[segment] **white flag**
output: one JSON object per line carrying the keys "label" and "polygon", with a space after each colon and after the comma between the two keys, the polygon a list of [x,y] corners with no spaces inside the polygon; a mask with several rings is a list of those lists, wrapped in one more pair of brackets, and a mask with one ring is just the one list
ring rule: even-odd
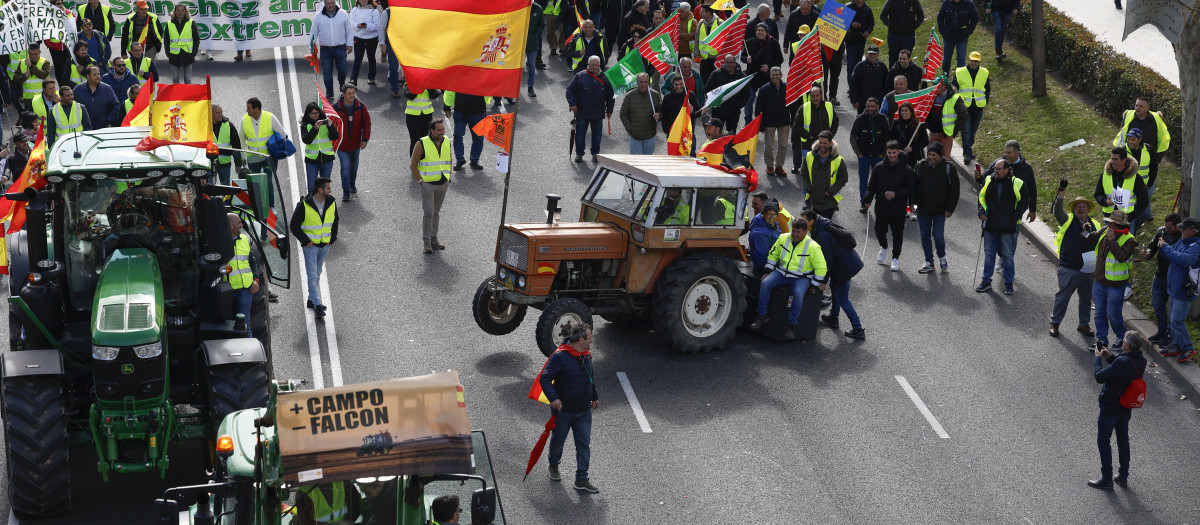
{"label": "white flag", "polygon": [[727,100],[735,95],[749,84],[753,77],[752,75],[748,75],[740,80],[726,84],[715,89],[707,94],[704,108],[714,108],[719,106]]}
{"label": "white flag", "polygon": [[75,17],[67,10],[56,6],[44,0],[26,0],[25,4],[30,38],[35,41],[54,39],[64,43],[69,50],[75,39],[77,29],[75,25]]}

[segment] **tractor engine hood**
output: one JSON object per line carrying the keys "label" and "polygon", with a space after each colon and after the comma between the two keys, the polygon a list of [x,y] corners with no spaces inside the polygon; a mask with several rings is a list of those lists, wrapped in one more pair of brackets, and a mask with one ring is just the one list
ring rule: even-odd
{"label": "tractor engine hood", "polygon": [[498,255],[498,260],[517,267],[509,259],[513,258],[509,251],[523,252],[528,248],[530,256],[540,261],[595,259],[619,259],[624,257],[628,247],[628,235],[611,224],[596,222],[580,222],[572,223],[563,222],[554,224],[536,223],[506,225],[502,238],[502,251]]}
{"label": "tractor engine hood", "polygon": [[109,258],[104,267],[96,291],[91,320],[93,345],[120,347],[153,343],[161,340],[164,318],[164,299],[160,269],[154,256],[146,248],[117,249]]}

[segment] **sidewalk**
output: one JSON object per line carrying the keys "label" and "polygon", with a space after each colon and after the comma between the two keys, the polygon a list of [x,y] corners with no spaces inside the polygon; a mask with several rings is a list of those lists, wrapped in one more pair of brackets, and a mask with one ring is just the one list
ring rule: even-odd
{"label": "sidewalk", "polygon": [[1117,51],[1161,74],[1166,79],[1176,86],[1180,86],[1179,71],[1173,47],[1157,28],[1151,25],[1145,25],[1133,32],[1125,41],[1121,41],[1125,23],[1125,11],[1115,9],[1114,3],[1109,0],[1046,0],[1049,4],[1085,27],[1096,35],[1097,39],[1111,46]]}

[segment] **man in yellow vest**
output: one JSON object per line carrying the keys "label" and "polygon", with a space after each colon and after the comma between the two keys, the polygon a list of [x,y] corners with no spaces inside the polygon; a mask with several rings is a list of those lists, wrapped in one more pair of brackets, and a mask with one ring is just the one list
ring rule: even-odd
{"label": "man in yellow vest", "polygon": [[330,247],[337,239],[338,228],[337,207],[331,188],[331,179],[319,176],[314,183],[313,191],[296,205],[290,223],[290,231],[302,247],[308,287],[308,298],[307,307],[313,309],[316,318],[324,318],[327,308],[321,304],[319,284],[325,260]]}
{"label": "man in yellow vest", "polygon": [[87,131],[94,129],[86,108],[79,104],[74,102],[74,92],[70,86],[61,86],[59,94],[60,102],[54,106],[50,113],[45,126],[46,144],[51,146],[60,137],[72,132]]}
{"label": "man in yellow vest", "polygon": [[[1096,242],[1096,267],[1094,272],[1095,280],[1092,290],[1095,309],[1096,335],[1096,346],[1100,350],[1109,345],[1108,334],[1110,325],[1115,336],[1116,345],[1122,344],[1127,329],[1123,317],[1124,290],[1128,286],[1132,271],[1134,253],[1138,252],[1138,244],[1129,228],[1127,216],[1122,210],[1115,210],[1104,220],[1106,224],[1103,230],[1091,234],[1086,238],[1090,242]],[[1114,350],[1120,348],[1114,345]]]}
{"label": "man in yellow vest", "polygon": [[141,43],[146,56],[153,58],[162,47],[163,43],[161,26],[156,15],[149,12],[149,3],[145,0],[137,0],[135,14],[128,18],[122,27],[122,41],[121,56],[124,58],[129,56],[131,43]]}
{"label": "man in yellow vest", "polygon": [[1138,175],[1139,165],[1134,159],[1130,158],[1125,147],[1116,147],[1111,150],[1111,154],[1096,185],[1094,195],[1105,217],[1109,216],[1115,209],[1119,209],[1131,217],[1139,216],[1149,204],[1149,199],[1145,184]]}
{"label": "man in yellow vest", "polygon": [[1061,225],[1055,237],[1055,246],[1059,261],[1057,269],[1058,288],[1052,308],[1049,333],[1053,338],[1060,335],[1060,324],[1066,314],[1072,293],[1078,295],[1078,332],[1089,337],[1096,335],[1090,326],[1092,291],[1095,280],[1093,269],[1096,263],[1095,242],[1086,240],[1087,236],[1102,229],[1100,222],[1089,216],[1094,204],[1084,197],[1078,197],[1064,205],[1065,191],[1059,191],[1053,205],[1054,216]]}
{"label": "man in yellow vest", "polygon": [[819,133],[814,150],[807,153],[802,161],[799,178],[809,207],[813,208],[821,216],[831,220],[842,199],[840,191],[848,181],[847,169],[842,157],[838,153],[833,142],[833,133],[827,129]]}
{"label": "man in yellow vest", "polygon": [[273,206],[275,198],[273,183],[277,173],[278,160],[272,157],[267,151],[267,140],[276,132],[286,137],[287,133],[282,124],[271,112],[263,110],[261,100],[256,97],[251,97],[246,104],[246,113],[241,120],[240,139],[246,150],[262,153],[247,155],[246,164],[250,172],[263,172],[265,167],[269,166],[272,176],[267,178],[270,197],[270,206]]}
{"label": "man in yellow vest", "polygon": [[1144,222],[1152,218],[1151,204],[1156,189],[1157,171],[1157,163],[1153,162],[1154,152],[1142,142],[1143,134],[1139,128],[1132,128],[1128,131],[1125,147],[1130,157],[1138,163],[1138,174],[1147,189],[1147,204],[1143,213],[1133,219],[1133,230],[1139,230]]}
{"label": "man in yellow vest", "polygon": [[[757,318],[749,327],[755,331],[771,320],[767,317],[769,303],[772,289],[780,285],[788,285],[794,294],[784,333],[784,339],[793,339],[795,334],[795,326],[799,318],[808,290],[814,282],[823,293],[827,285],[827,264],[821,246],[808,235],[808,223],[801,217],[793,221],[791,234],[780,236],[768,254],[766,268],[770,273],[762,279],[758,297]],[[813,300],[818,300],[820,296],[815,296]]]}
{"label": "man in yellow vest", "polygon": [[990,93],[989,69],[981,67],[981,53],[975,51],[970,53],[968,65],[957,69],[951,83],[966,105],[968,118],[961,132],[964,160],[975,160],[972,148]]}
{"label": "man in yellow vest", "polygon": [[438,239],[439,214],[451,177],[451,152],[450,141],[445,138],[445,125],[443,120],[439,119],[430,122],[428,136],[422,138],[412,151],[410,165],[411,176],[421,187],[423,215],[422,232],[424,254],[431,254],[435,249],[442,250],[446,248]]}
{"label": "man in yellow vest", "polygon": [[[214,142],[220,149],[242,149],[242,144],[236,128],[223,114],[223,109],[221,105],[213,104],[212,109],[213,132]],[[232,169],[235,165],[239,168],[245,164],[240,153],[232,152],[228,154],[220,155],[214,164],[221,184],[228,185],[231,181]]]}
{"label": "man in yellow vest", "polygon": [[433,119],[434,107],[434,101],[442,95],[440,90],[427,90],[414,94],[406,87],[403,94],[407,100],[405,111],[405,120],[410,140],[410,152],[421,139],[428,132],[429,124]]}
{"label": "man in yellow vest", "polygon": [[1136,100],[1134,109],[1125,111],[1122,118],[1122,125],[1113,141],[1113,146],[1122,146],[1132,129],[1139,129],[1142,133],[1141,141],[1144,146],[1148,147],[1151,153],[1151,169],[1156,171],[1162,156],[1170,145],[1171,136],[1160,112],[1151,111],[1147,97],[1143,96]]}
{"label": "man in yellow vest", "polygon": [[235,213],[228,213],[227,217],[234,243],[234,255],[227,265],[225,279],[231,286],[235,293],[235,313],[243,315],[238,323],[244,323],[246,337],[253,337],[251,325],[251,306],[254,294],[258,292],[260,285],[259,280],[255,278],[253,269],[258,262],[252,260],[250,242],[248,235],[242,232],[242,219]]}
{"label": "man in yellow vest", "polygon": [[51,61],[41,57],[40,46],[35,43],[29,45],[25,58],[18,63],[15,70],[12,83],[14,87],[14,94],[20,93],[18,108],[22,110],[28,110],[30,102],[41,92],[43,79],[51,78]]}
{"label": "man in yellow vest", "polygon": [[460,500],[458,496],[452,494],[439,496],[433,500],[430,506],[432,522],[431,523],[435,525],[455,525],[460,523],[461,515]]}
{"label": "man in yellow vest", "polygon": [[96,29],[103,33],[105,40],[111,42],[114,36],[117,26],[110,7],[101,3],[100,0],[88,0],[85,4],[79,5],[77,9],[78,16],[81,24],[90,21]]}
{"label": "man in yellow vest", "polygon": [[135,42],[129,46],[129,51],[130,55],[128,59],[129,70],[138,80],[139,84],[143,84],[150,79],[158,80],[158,73],[152,59],[145,55],[142,44]]}
{"label": "man in yellow vest", "polygon": [[[820,87],[815,86],[809,89],[809,101],[801,105],[794,118],[791,128],[791,140],[793,152],[793,173],[799,173],[805,156],[812,150],[818,139],[819,134],[824,131],[828,131],[835,136],[840,125],[839,119],[830,102],[826,102]],[[775,172],[785,177],[786,173]]]}
{"label": "man in yellow vest", "polygon": [[593,22],[585,19],[579,33],[575,38],[572,46],[571,59],[571,70],[577,72],[582,71],[588,67],[590,57],[595,56],[600,58],[601,70],[608,59],[608,50],[602,35],[598,33]]}
{"label": "man in yellow vest", "polygon": [[48,118],[50,112],[55,104],[59,102],[59,98],[57,86],[57,80],[53,78],[47,78],[42,80],[42,91],[40,95],[32,100],[32,108],[34,113],[39,117],[43,119]]}
{"label": "man in yellow vest", "polygon": [[559,16],[561,15],[564,2],[569,2],[569,0],[544,0],[545,7],[543,11],[546,29],[545,36],[551,57],[557,55],[560,44],[560,31]]}
{"label": "man in yellow vest", "polygon": [[716,16],[715,11],[708,2],[701,6],[701,19],[698,23],[697,32],[697,39],[698,45],[696,49],[696,58],[700,63],[700,77],[706,80],[716,68],[715,62],[717,57],[717,51],[712,45],[699,44],[711,34],[724,20]]}
{"label": "man in yellow vest", "polygon": [[296,505],[296,521],[302,525],[311,525],[320,523],[343,524],[351,524],[356,522],[361,512],[361,503],[359,495],[351,481],[339,481],[330,483],[298,487]]}

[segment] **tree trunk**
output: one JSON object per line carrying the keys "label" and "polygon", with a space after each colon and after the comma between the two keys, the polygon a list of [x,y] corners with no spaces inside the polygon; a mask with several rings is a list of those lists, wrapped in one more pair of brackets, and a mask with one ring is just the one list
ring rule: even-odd
{"label": "tree trunk", "polygon": [[1044,28],[1044,0],[1032,0],[1032,85],[1032,94],[1036,97],[1046,96],[1046,62]]}
{"label": "tree trunk", "polygon": [[1200,180],[1200,166],[1196,162],[1196,154],[1200,146],[1200,132],[1197,114],[1200,109],[1200,69],[1195,66],[1200,63],[1200,11],[1192,10],[1186,13],[1187,19],[1178,42],[1174,46],[1180,74],[1181,98],[1182,111],[1181,124],[1182,135],[1179,142],[1182,190],[1179,199],[1181,216],[1188,217],[1200,209],[1199,194],[1194,195],[1193,184]]}

